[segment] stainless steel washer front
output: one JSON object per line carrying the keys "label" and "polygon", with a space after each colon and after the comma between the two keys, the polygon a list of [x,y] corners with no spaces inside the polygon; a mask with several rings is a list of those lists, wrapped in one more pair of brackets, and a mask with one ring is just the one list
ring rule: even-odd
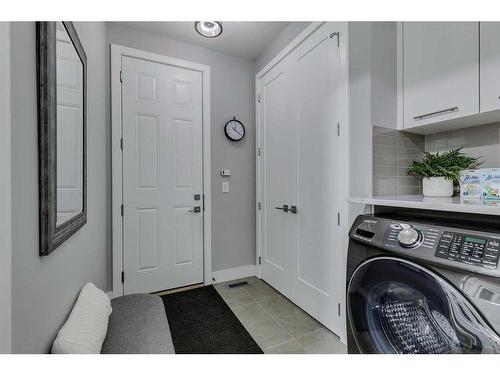
{"label": "stainless steel washer front", "polygon": [[443,354],[441,353],[500,353],[500,337],[466,296],[443,277],[436,272],[415,262],[403,258],[388,256],[377,256],[361,263],[353,272],[347,287],[347,310],[350,329],[360,353]]}

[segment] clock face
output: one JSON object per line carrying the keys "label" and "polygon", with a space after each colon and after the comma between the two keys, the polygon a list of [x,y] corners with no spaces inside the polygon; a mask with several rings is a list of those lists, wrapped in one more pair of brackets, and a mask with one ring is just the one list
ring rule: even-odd
{"label": "clock face", "polygon": [[243,125],[240,121],[236,120],[230,120],[225,126],[225,133],[228,138],[233,141],[238,141],[242,139],[244,137],[245,133],[245,129]]}

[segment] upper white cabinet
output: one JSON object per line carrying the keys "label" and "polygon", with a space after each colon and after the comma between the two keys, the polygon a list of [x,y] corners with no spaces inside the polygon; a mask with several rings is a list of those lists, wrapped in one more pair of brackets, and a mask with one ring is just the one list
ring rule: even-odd
{"label": "upper white cabinet", "polygon": [[[403,24],[403,113],[404,130],[479,113],[479,26],[477,22],[408,22]],[[488,38],[489,48],[499,50],[491,35],[491,42]],[[496,76],[497,82],[500,78]]]}
{"label": "upper white cabinet", "polygon": [[500,22],[481,22],[480,25],[480,111],[485,112],[500,109]]}

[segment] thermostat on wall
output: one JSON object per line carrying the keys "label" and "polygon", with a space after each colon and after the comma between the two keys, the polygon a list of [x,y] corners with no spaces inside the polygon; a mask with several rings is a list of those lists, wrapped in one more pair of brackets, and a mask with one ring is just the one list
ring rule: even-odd
{"label": "thermostat on wall", "polygon": [[220,171],[220,175],[224,177],[228,177],[231,176],[231,172],[230,169],[221,169]]}

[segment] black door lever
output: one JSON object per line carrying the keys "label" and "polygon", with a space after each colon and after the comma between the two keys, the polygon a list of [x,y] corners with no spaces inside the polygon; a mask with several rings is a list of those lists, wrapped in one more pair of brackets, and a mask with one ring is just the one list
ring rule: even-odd
{"label": "black door lever", "polygon": [[283,210],[283,212],[288,212],[289,210],[289,209],[288,205],[284,205],[281,207],[275,207],[275,209],[279,210]]}

